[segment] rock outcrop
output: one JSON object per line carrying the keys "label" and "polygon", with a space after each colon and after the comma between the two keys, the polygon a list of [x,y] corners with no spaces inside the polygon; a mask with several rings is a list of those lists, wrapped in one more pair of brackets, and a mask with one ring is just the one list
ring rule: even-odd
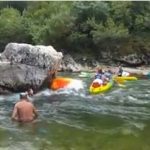
{"label": "rock outcrop", "polygon": [[67,54],[68,55],[64,55],[62,62],[59,68],[61,72],[62,71],[75,72],[79,72],[81,70],[82,66],[73,59],[71,55]]}
{"label": "rock outcrop", "polygon": [[51,46],[44,46],[40,45],[34,46],[29,44],[25,44],[9,43],[6,47],[4,51],[0,56],[1,60],[0,65],[0,92],[5,91],[20,91],[27,90],[27,88],[31,87],[36,90],[38,90],[44,85],[45,81],[48,83],[48,78],[51,79],[52,75],[51,73],[54,73],[58,68],[61,62],[63,56],[62,53],[58,52]]}
{"label": "rock outcrop", "polygon": [[119,63],[123,65],[123,66],[130,67],[137,67],[147,64],[146,59],[144,59],[144,55],[142,56],[143,55],[131,54],[129,55],[116,58],[113,58],[114,61]]}
{"label": "rock outcrop", "polygon": [[52,69],[56,70],[58,66],[59,65],[62,58],[62,53],[60,52],[58,53],[52,46],[48,46],[38,45],[34,46],[29,44],[23,44],[13,43],[9,43],[6,47],[4,51],[1,55],[1,57],[8,59],[11,63],[19,63],[28,65],[32,66],[36,66],[40,68],[47,69]]}

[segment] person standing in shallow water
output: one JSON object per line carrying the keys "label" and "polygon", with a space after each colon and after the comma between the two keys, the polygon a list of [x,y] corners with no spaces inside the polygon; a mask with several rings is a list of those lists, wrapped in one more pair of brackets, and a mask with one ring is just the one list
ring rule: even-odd
{"label": "person standing in shallow water", "polygon": [[27,97],[27,93],[21,93],[20,96],[20,101],[15,104],[11,118],[12,118],[12,120],[20,122],[31,122],[37,118],[38,116],[37,110],[36,109],[34,105],[29,101]]}
{"label": "person standing in shallow water", "polygon": [[34,93],[32,88],[30,88],[26,91],[27,97],[27,99],[32,102],[33,101],[32,96],[33,98]]}
{"label": "person standing in shallow water", "polygon": [[29,88],[27,92],[28,94],[28,96],[32,97],[34,93],[32,88]]}

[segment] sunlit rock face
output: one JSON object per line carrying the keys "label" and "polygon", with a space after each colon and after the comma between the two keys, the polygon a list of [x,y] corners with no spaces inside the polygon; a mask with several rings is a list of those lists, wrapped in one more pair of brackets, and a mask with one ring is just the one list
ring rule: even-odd
{"label": "sunlit rock face", "polygon": [[48,78],[48,75],[50,79],[51,74],[48,74],[49,71],[55,72],[58,68],[61,62],[63,56],[62,53],[58,52],[51,46],[46,46],[38,45],[34,46],[29,44],[27,44],[9,43],[6,47],[3,53],[1,53],[0,72],[0,92],[5,91],[20,91],[25,90],[30,87],[31,87],[37,90],[41,88]]}
{"label": "sunlit rock face", "polygon": [[32,66],[36,66],[40,68],[44,68],[52,69],[50,68],[56,69],[57,65],[58,64],[59,64],[62,58],[62,54],[61,52],[57,52],[52,46],[48,46],[38,45],[34,46],[29,44],[23,44],[13,43],[9,43],[6,47],[3,53],[2,52],[2,56],[5,56],[8,60],[13,62],[15,63],[19,63],[28,65]]}

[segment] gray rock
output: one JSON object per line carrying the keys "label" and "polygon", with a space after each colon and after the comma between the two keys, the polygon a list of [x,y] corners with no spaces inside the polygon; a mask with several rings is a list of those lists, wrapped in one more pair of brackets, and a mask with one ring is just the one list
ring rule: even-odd
{"label": "gray rock", "polygon": [[63,58],[60,68],[61,72],[62,71],[77,72],[81,70],[81,65],[76,62],[72,57],[72,56],[68,54],[69,55],[65,55]]}
{"label": "gray rock", "polygon": [[9,43],[6,47],[4,52],[0,55],[1,60],[0,65],[0,93],[2,93],[2,91],[21,91],[26,90],[30,87],[31,87],[35,90],[39,90],[45,83],[49,83],[52,78],[53,74],[48,73],[57,71],[62,59],[62,53],[57,52],[52,46],[43,46],[39,45],[37,46],[33,46],[29,44],[25,44]]}
{"label": "gray rock", "polygon": [[36,90],[40,88],[44,82],[47,76],[47,71],[39,68],[37,67],[27,65],[23,64],[19,64],[11,65],[8,63],[4,63],[6,64],[1,63],[0,66],[0,71],[1,69],[0,76],[1,80],[0,81],[0,86],[4,88],[5,90],[7,89],[11,91],[19,91],[26,90],[30,87],[34,88]]}
{"label": "gray rock", "polygon": [[61,61],[61,60],[63,56],[61,52],[57,52],[52,46],[46,46],[38,45],[34,46],[29,44],[23,44],[13,43],[9,43],[6,47],[4,51],[1,55],[6,58],[13,63],[19,63],[28,65],[32,66],[36,66],[42,68],[52,69],[56,70]]}

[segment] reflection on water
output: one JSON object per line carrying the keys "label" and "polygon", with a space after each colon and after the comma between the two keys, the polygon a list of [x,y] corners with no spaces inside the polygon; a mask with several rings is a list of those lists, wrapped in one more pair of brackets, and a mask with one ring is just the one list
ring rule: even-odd
{"label": "reflection on water", "polygon": [[[88,87],[92,79],[88,78],[83,78],[83,88],[78,90],[71,89],[55,91],[51,91],[47,89],[38,93],[34,97],[34,102],[39,112],[39,118],[35,123],[27,124],[19,124],[11,121],[10,117],[12,109],[15,103],[19,99],[19,94],[17,93],[13,95],[4,96],[0,96],[0,150],[55,150],[109,150],[149,150],[150,148],[149,142],[150,136],[150,93],[149,88],[150,80],[139,80],[135,82],[127,82],[125,87],[121,88],[116,85],[107,93],[100,95],[89,95],[88,91]],[[70,74],[74,78],[79,79],[76,74]]]}

